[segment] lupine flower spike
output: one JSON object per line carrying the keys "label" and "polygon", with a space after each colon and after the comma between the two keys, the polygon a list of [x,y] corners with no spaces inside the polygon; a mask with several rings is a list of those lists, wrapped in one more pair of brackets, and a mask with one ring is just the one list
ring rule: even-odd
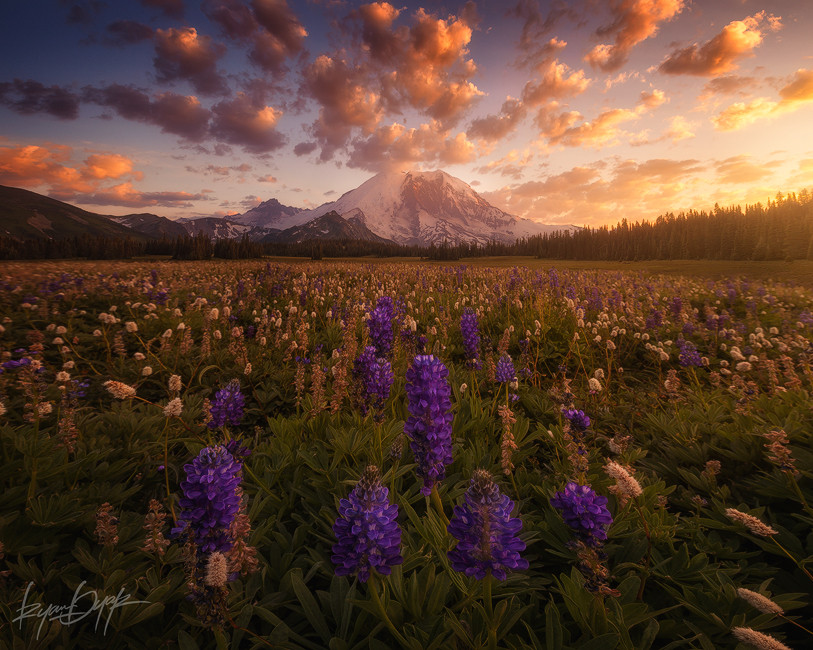
{"label": "lupine flower spike", "polygon": [[528,568],[528,562],[519,555],[527,545],[517,536],[522,527],[522,520],[510,516],[515,504],[507,495],[501,494],[500,489],[486,470],[476,469],[465,495],[463,504],[455,507],[447,531],[458,541],[457,546],[447,554],[453,569],[482,580],[489,573],[500,580],[506,580],[508,570],[522,570]]}
{"label": "lupine flower spike", "polygon": [[451,389],[447,381],[448,371],[444,364],[432,355],[417,355],[406,375],[406,389],[410,416],[404,425],[404,431],[410,439],[410,445],[416,462],[418,474],[424,481],[420,492],[426,496],[430,495],[433,485],[445,477],[445,466],[452,462],[451,447],[452,419],[450,395]]}
{"label": "lupine flower spike", "polygon": [[360,582],[366,583],[373,569],[383,575],[390,575],[392,566],[402,563],[403,559],[400,552],[401,531],[397,522],[398,506],[388,502],[388,489],[382,485],[378,468],[370,464],[348,498],[340,500],[339,513],[333,527],[337,542],[332,548],[333,554],[331,559],[336,566],[336,576],[357,575]]}

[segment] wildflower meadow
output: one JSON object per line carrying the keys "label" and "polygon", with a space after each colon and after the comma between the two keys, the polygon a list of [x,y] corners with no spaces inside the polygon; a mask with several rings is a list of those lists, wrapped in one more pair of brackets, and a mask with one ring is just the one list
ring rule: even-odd
{"label": "wildflower meadow", "polygon": [[813,347],[813,292],[805,287],[745,279],[715,280],[604,270],[349,262],[76,262],[5,263],[0,269],[0,646],[11,648],[270,648],[408,650],[487,648],[614,650],[813,647]]}

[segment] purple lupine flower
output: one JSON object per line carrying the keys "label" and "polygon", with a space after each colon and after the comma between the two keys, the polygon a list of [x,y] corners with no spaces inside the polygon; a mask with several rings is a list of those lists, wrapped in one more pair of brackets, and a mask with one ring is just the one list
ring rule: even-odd
{"label": "purple lupine flower", "polygon": [[562,492],[557,492],[549,502],[560,512],[565,522],[574,532],[577,538],[590,547],[599,547],[607,538],[606,530],[612,523],[613,519],[606,506],[608,498],[596,494],[589,485],[581,485],[570,481]]}
{"label": "purple lupine flower", "polygon": [[452,568],[478,579],[484,578],[489,572],[500,580],[506,580],[506,570],[528,569],[528,562],[519,555],[527,546],[517,536],[522,527],[522,520],[509,516],[515,505],[507,495],[503,495],[487,470],[476,469],[465,495],[463,504],[455,507],[447,531],[458,540],[457,546],[448,553]]}
{"label": "purple lupine flower", "polygon": [[378,415],[382,414],[386,401],[389,397],[394,378],[391,364],[386,358],[378,358],[371,365],[366,380],[366,392],[371,405]]}
{"label": "purple lupine flower", "polygon": [[683,339],[677,339],[676,344],[679,349],[679,364],[684,367],[697,366],[702,366],[702,359],[695,345],[690,341]]}
{"label": "purple lupine flower", "polygon": [[211,420],[208,424],[208,428],[213,429],[225,426],[227,422],[234,426],[239,425],[242,419],[245,402],[245,398],[242,393],[240,387],[239,380],[233,379],[227,386],[216,393],[215,398],[212,402],[210,411],[211,415]]}
{"label": "purple lupine flower", "polygon": [[181,510],[176,527],[171,530],[173,535],[189,532],[200,553],[227,552],[232,546],[229,529],[239,510],[241,497],[241,493],[239,489],[242,478],[242,463],[234,458],[222,445],[203,448],[193,462],[184,466],[187,478],[180,483],[183,494],[179,501]]}
{"label": "purple lupine flower", "polygon": [[500,383],[506,383],[514,381],[516,378],[516,374],[513,362],[509,355],[503,355],[496,364],[495,377],[496,381]]}
{"label": "purple lupine flower", "polygon": [[445,476],[445,465],[452,463],[451,446],[452,420],[450,395],[451,389],[447,381],[448,371],[444,364],[432,355],[417,355],[406,374],[406,390],[410,415],[404,426],[404,431],[410,439],[410,445],[416,462],[418,475],[423,479],[422,494],[429,495],[435,482],[442,480]]}
{"label": "purple lupine flower", "polygon": [[582,432],[591,426],[591,420],[582,410],[572,409],[563,409],[563,415],[570,423],[572,431]]}
{"label": "purple lupine flower", "polygon": [[394,317],[394,305],[392,299],[387,296],[383,296],[378,299],[376,307],[371,313],[367,323],[370,332],[370,336],[376,351],[376,356],[381,357],[387,357],[391,354],[394,337],[393,332],[392,321]]}
{"label": "purple lupine flower", "polygon": [[460,319],[460,327],[462,335],[464,352],[466,357],[466,363],[469,368],[475,369],[479,369],[482,365],[479,360],[480,342],[479,326],[476,313],[470,308],[466,308]]}
{"label": "purple lupine flower", "polygon": [[403,563],[400,551],[401,531],[397,522],[398,504],[389,504],[387,488],[382,485],[378,468],[370,464],[347,499],[340,499],[339,514],[333,526],[337,541],[333,546],[331,560],[336,566],[335,572],[337,576],[357,575],[360,582],[367,582],[372,568],[382,575],[390,575],[392,566]]}

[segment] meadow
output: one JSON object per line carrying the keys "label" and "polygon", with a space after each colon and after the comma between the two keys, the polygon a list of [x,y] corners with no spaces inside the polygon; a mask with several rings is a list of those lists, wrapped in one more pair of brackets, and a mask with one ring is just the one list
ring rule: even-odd
{"label": "meadow", "polygon": [[813,266],[805,262],[771,265],[716,263],[615,264],[481,259],[474,263],[421,263],[414,261],[64,262],[6,263],[0,266],[0,646],[12,648],[363,648],[626,649],[804,648],[813,646],[813,398]]}

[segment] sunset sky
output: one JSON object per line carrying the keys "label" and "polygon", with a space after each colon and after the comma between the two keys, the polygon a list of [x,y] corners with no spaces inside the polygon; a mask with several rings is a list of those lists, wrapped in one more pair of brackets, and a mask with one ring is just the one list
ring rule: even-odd
{"label": "sunset sky", "polygon": [[810,0],[497,0],[360,3],[350,0],[23,0],[5,3],[0,37],[0,184],[22,187],[104,214],[150,212],[169,217],[238,214],[269,198],[307,209],[335,199],[383,169],[443,169],[469,183],[493,204],[512,213],[550,223],[597,225],[655,217],[667,211],[754,202],[813,185],[813,4]]}

